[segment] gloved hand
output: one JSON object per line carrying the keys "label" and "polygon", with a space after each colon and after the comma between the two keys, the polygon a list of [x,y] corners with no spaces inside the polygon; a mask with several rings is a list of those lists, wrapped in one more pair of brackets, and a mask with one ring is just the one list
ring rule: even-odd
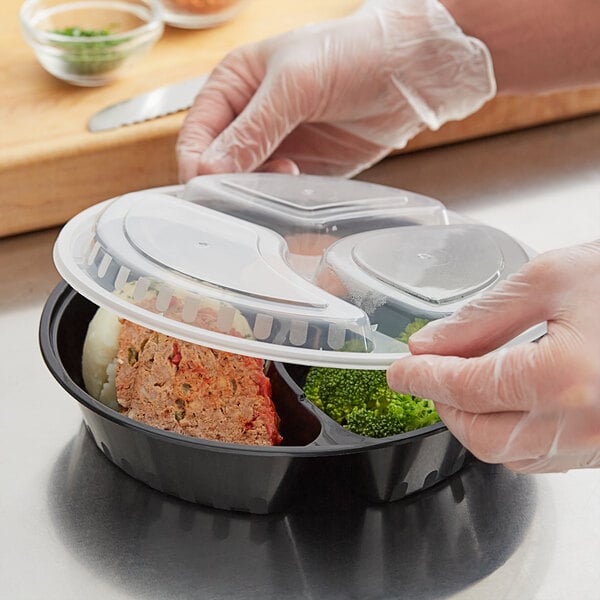
{"label": "gloved hand", "polygon": [[[600,240],[596,242],[541,254],[493,291],[447,318],[432,322],[409,338],[409,346],[413,355],[395,362],[388,370],[388,384],[395,390],[433,399],[441,418],[455,436],[480,459],[487,462],[500,463],[517,472],[544,472],[565,471],[572,468],[600,466],[600,319],[598,315],[600,292]],[[548,333],[536,343],[520,344],[487,354],[529,327],[547,320]]]}
{"label": "gloved hand", "polygon": [[214,70],[185,119],[177,144],[180,178],[183,182],[198,174],[221,172],[245,172],[259,169],[350,176],[368,167],[395,148],[401,148],[422,129],[438,129],[445,121],[462,119],[479,108],[495,94],[496,86],[489,51],[481,41],[464,35],[445,8],[436,0],[372,0],[348,17],[302,28],[231,52]]}

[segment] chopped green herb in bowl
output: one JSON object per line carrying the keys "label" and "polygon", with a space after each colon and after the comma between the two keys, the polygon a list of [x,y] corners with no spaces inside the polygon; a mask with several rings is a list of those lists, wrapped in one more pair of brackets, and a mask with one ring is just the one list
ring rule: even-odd
{"label": "chopped green herb in bowl", "polygon": [[51,31],[57,34],[71,37],[76,38],[84,38],[106,36],[110,35],[112,33],[111,28],[104,29],[98,30],[88,30],[80,28],[81,27],[72,26],[62,29],[56,29]]}
{"label": "chopped green herb in bowl", "polygon": [[75,74],[98,74],[108,72],[118,67],[128,56],[127,51],[120,51],[118,47],[128,42],[130,38],[106,39],[101,38],[112,36],[111,29],[89,30],[74,26],[62,29],[52,30],[52,33],[73,39],[58,43],[68,51],[64,56],[66,68]]}
{"label": "chopped green herb in bowl", "polygon": [[125,67],[133,64],[147,52],[161,36],[164,27],[158,5],[152,0],[47,0],[25,0],[20,13],[23,35],[35,52],[39,61],[48,72],[60,79],[76,85],[87,86],[102,85],[111,81],[121,74]]}

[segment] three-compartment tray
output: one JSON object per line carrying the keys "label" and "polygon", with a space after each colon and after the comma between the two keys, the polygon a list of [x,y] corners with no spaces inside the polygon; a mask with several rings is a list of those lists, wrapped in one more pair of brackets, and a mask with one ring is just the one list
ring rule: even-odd
{"label": "three-compartment tray", "polygon": [[[338,486],[377,502],[390,502],[429,487],[460,470],[468,454],[442,423],[404,434],[378,439],[363,437],[347,431],[303,397],[302,387],[309,365],[381,369],[407,353],[406,344],[397,337],[413,319],[440,318],[500,282],[528,260],[528,251],[507,235],[495,229],[471,223],[445,209],[438,201],[405,191],[336,178],[255,174],[200,176],[185,186],[129,194],[87,209],[66,225],[55,245],[55,262],[64,280],[47,300],[40,326],[41,353],[54,377],[79,402],[88,431],[104,454],[127,473],[153,487],[186,500],[219,508],[258,513],[280,511],[290,504],[296,491],[329,472]],[[275,407],[281,419],[282,445],[274,447],[244,446],[189,437],[138,423],[98,402],[85,391],[81,371],[82,350],[87,327],[99,305],[145,326],[198,344],[272,360],[269,371]],[[216,315],[209,328],[195,319],[197,310],[209,305]],[[513,341],[536,339],[540,332],[534,328]],[[181,310],[168,312],[174,297]]]}

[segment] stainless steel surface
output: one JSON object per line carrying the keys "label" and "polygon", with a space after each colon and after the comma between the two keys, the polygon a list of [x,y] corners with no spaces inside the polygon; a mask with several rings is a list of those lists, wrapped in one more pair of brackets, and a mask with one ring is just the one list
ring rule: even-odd
{"label": "stainless steel surface", "polygon": [[107,130],[137,123],[174,113],[189,108],[192,104],[195,97],[206,81],[207,75],[201,76],[170,85],[161,87],[109,106],[103,109],[91,117],[88,123],[88,127],[91,132],[95,132]]}
{"label": "stainless steel surface", "polygon": [[[4,391],[1,397],[0,440],[0,597],[10,599],[118,599],[122,598],[281,599],[361,599],[559,600],[600,599],[600,469],[518,477],[499,467],[474,464],[445,484],[413,499],[382,506],[350,506],[341,498],[339,511],[296,510],[286,514],[256,517],[211,510],[169,498],[129,478],[105,460],[82,429],[77,402],[66,395],[44,366],[37,345],[37,326],[42,305],[59,278],[52,265],[51,249],[57,230],[0,240],[0,362]],[[600,237],[600,115],[559,124],[390,159],[367,172],[362,178],[436,196],[452,209],[502,229],[540,251]]]}

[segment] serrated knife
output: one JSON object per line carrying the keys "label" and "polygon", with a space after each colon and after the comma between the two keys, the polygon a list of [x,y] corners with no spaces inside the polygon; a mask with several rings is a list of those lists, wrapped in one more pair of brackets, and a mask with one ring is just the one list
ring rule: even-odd
{"label": "serrated knife", "polygon": [[184,110],[191,107],[196,96],[208,78],[206,74],[191,79],[157,88],[153,90],[109,106],[96,113],[88,122],[88,129],[92,132],[104,131],[153,119]]}

